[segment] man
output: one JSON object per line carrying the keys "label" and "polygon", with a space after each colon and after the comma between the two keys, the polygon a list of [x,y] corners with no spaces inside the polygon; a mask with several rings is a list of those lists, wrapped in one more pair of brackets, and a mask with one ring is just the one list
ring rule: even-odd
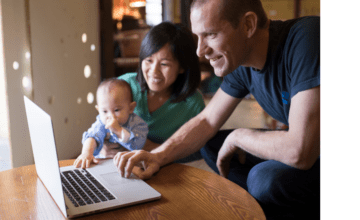
{"label": "man", "polygon": [[[183,126],[162,145],[150,153],[145,151],[136,151],[119,153],[114,158],[114,162],[118,167],[121,174],[128,177],[132,171],[141,178],[148,179],[164,165],[193,153],[201,148],[203,156],[212,169],[243,187],[260,203],[268,219],[319,219],[320,199],[320,56],[319,17],[309,17],[284,22],[268,20],[259,0],[194,0],[191,9],[192,32],[198,36],[197,54],[210,60],[216,75],[224,78],[222,85],[203,111]],[[259,103],[269,115],[289,126],[288,130],[269,131],[240,128],[230,131],[218,131],[247,93],[252,93]],[[143,161],[144,169],[133,167]]]}

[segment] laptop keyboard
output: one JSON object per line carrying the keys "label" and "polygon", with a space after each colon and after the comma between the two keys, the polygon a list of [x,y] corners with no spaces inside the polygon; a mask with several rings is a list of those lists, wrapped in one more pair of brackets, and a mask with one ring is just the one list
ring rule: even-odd
{"label": "laptop keyboard", "polygon": [[112,194],[87,171],[84,169],[77,169],[73,170],[61,172],[61,177],[63,189],[64,192],[68,197],[71,201],[75,207],[83,206],[91,204],[103,202],[115,199],[114,195]]}

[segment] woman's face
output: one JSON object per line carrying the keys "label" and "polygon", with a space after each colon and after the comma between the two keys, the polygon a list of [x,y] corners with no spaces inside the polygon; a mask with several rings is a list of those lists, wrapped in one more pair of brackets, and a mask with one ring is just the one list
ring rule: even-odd
{"label": "woman's face", "polygon": [[180,66],[179,62],[175,59],[170,48],[170,44],[166,44],[157,52],[148,57],[143,60],[141,66],[143,74],[148,86],[150,91],[157,93],[171,93],[171,88],[172,84],[176,81],[178,74],[182,74],[184,71]]}

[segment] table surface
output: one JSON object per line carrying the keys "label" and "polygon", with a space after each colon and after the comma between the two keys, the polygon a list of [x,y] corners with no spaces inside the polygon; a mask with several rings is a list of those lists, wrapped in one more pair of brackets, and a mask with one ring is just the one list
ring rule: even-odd
{"label": "table surface", "polygon": [[[260,206],[254,198],[244,189],[232,182],[218,175],[197,168],[175,163],[164,167],[154,176],[146,182],[156,190],[162,194],[162,198],[158,200],[118,209],[94,214],[76,219],[181,219],[265,219],[265,216]],[[36,174],[35,165],[30,165],[1,172],[0,173],[0,219],[66,219],[62,214]],[[59,162],[60,166],[65,166],[72,165],[75,160],[65,160]]]}

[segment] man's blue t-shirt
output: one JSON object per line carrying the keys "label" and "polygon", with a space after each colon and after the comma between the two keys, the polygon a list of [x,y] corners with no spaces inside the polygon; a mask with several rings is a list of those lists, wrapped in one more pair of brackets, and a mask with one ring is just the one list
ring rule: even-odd
{"label": "man's blue t-shirt", "polygon": [[231,73],[225,76],[221,88],[225,92],[230,95],[237,98],[242,98],[251,93],[263,109],[271,116],[275,119],[289,126],[288,120],[291,98],[299,92],[313,88],[320,85],[320,17],[312,16],[285,21],[271,21],[269,29],[269,44],[265,66],[261,71],[248,67],[239,67]]}

